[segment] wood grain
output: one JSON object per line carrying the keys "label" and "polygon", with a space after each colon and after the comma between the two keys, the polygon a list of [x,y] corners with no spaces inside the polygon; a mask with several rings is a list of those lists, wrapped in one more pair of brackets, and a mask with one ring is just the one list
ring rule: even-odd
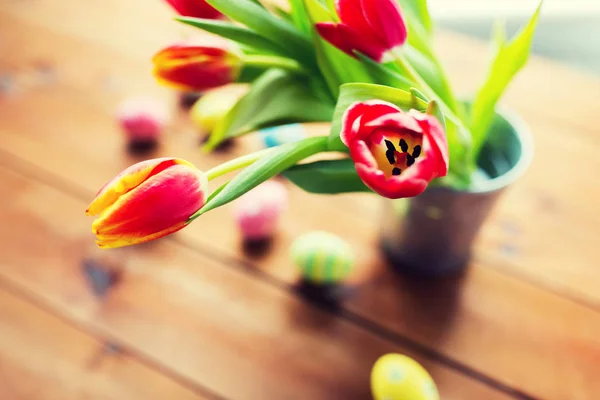
{"label": "wood grain", "polygon": [[[33,296],[40,296],[49,308],[64,318],[108,337],[131,352],[160,365],[181,379],[201,386],[229,399],[360,399],[369,398],[369,376],[371,366],[378,357],[389,352],[401,352],[415,357],[431,372],[439,386],[444,400],[509,399],[505,395],[390,341],[383,339],[332,314],[307,305],[284,289],[267,284],[167,240],[114,252],[100,251],[90,244],[89,220],[80,212],[84,203],[49,187],[0,167],[0,191],[12,195],[0,197],[0,219],[7,222],[0,226],[0,282],[7,281]],[[122,278],[102,302],[93,296],[82,274],[82,260],[122,271]]]}
{"label": "wood grain", "polygon": [[[576,391],[584,399],[598,391],[597,382],[585,373],[598,361],[598,323],[596,313],[479,265],[474,266],[465,281],[444,283],[439,289],[446,296],[432,300],[429,292],[391,275],[372,250],[377,227],[374,223],[376,202],[369,198],[371,206],[359,207],[365,197],[318,198],[293,190],[292,209],[302,210],[300,215],[288,214],[281,234],[269,255],[260,260],[245,258],[254,267],[285,282],[294,283],[298,273],[290,266],[286,251],[289,244],[299,233],[318,228],[332,230],[343,235],[359,250],[361,270],[354,279],[361,283],[361,291],[346,304],[354,314],[383,326],[393,334],[408,337],[504,383],[545,398],[556,398]],[[527,177],[506,195],[506,199],[483,232],[478,254],[482,263],[509,271],[597,305],[597,276],[593,262],[598,250],[591,245],[592,236],[584,234],[595,229],[595,220],[589,216],[598,187],[582,175],[573,177],[567,169],[548,175],[557,152],[564,151],[580,158],[584,169],[595,169],[593,154],[596,145],[580,133],[565,145],[555,140],[565,128],[560,121],[547,122],[536,118],[533,122],[546,133],[535,138],[544,147]],[[111,95],[93,92],[88,77],[74,78],[61,83],[60,91],[33,91],[6,104],[5,115],[11,124],[3,128],[1,148],[79,185],[81,193],[93,193],[105,180],[134,160],[123,157],[120,137],[113,124],[110,113]],[[228,208],[208,214],[177,237],[206,252],[215,247],[230,259],[239,257],[239,244]],[[201,157],[193,146],[196,137],[188,129],[180,132],[173,130],[168,141],[158,154],[178,155],[190,159],[203,168],[216,164],[224,155]],[[65,45],[57,53],[68,57],[84,47],[85,43],[59,33],[56,40]],[[108,66],[119,54],[111,50],[97,49],[98,68]],[[49,121],[56,115],[69,115],[68,119],[57,119],[53,125],[43,126],[29,116],[28,107],[35,109],[38,120]],[[130,81],[135,82],[136,61],[125,57],[118,63],[132,73]],[[580,239],[566,241],[552,253],[542,252],[549,244],[560,240],[563,235]],[[573,199],[564,195],[574,187],[591,194]],[[69,57],[68,65],[74,70],[86,64]],[[71,116],[69,107],[76,103],[79,111]],[[514,366],[512,360],[522,358],[529,360]],[[39,29],[40,35],[53,37],[53,33]],[[341,222],[333,226],[329,222],[331,217]],[[547,379],[558,374],[565,380]],[[20,57],[33,56],[24,50]],[[589,152],[589,157],[580,157],[581,152]],[[559,214],[543,205],[561,210]],[[573,340],[578,346],[564,345]],[[515,246],[519,252],[505,250]],[[13,33],[21,22],[15,21]],[[582,260],[575,265],[566,261]],[[84,135],[79,127],[87,127]],[[563,220],[572,221],[564,227]],[[215,243],[214,236],[222,239]]]}
{"label": "wood grain", "polygon": [[193,392],[140,363],[131,355],[110,353],[102,342],[81,332],[16,295],[0,283],[0,394],[0,398],[8,400],[116,400],[128,399],[135,400],[150,399],[163,400],[169,398],[186,400],[207,398]]}
{"label": "wood grain", "polygon": [[[600,389],[592,373],[600,358],[598,313],[520,281],[524,279],[599,308],[597,261],[600,255],[594,240],[599,224],[594,201],[600,194],[598,182],[577,171],[596,171],[599,165],[595,155],[600,145],[593,117],[599,112],[594,94],[600,86],[599,81],[569,71],[545,60],[534,59],[529,68],[518,78],[506,97],[506,103],[526,116],[536,138],[537,158],[527,175],[508,192],[480,236],[475,264],[463,281],[441,282],[432,295],[431,288],[405,281],[391,274],[373,250],[376,239],[378,200],[363,196],[343,196],[325,199],[292,191],[292,209],[270,254],[259,260],[240,255],[239,242],[227,208],[210,213],[176,237],[231,264],[240,258],[279,282],[295,283],[297,276],[286,255],[288,245],[299,233],[318,228],[332,230],[345,236],[358,250],[361,269],[353,279],[361,284],[359,292],[345,303],[350,317],[376,324],[395,340],[406,337],[503,383],[544,399],[591,399]],[[139,73],[147,68],[149,56],[164,42],[183,34],[164,17],[165,8],[151,8],[144,16],[147,25],[128,24],[123,17],[137,10],[135,4],[110,1],[110,6],[88,5],[94,19],[75,18],[82,10],[64,2],[47,0],[32,7],[15,2],[0,8],[0,25],[5,38],[2,49],[12,57],[0,61],[2,70],[16,70],[24,89],[0,106],[0,149],[53,173],[42,178],[78,195],[92,194],[103,182],[136,159],[123,156],[121,139],[111,118],[115,102],[124,95],[141,91],[165,95],[164,91],[155,87],[149,74]],[[483,71],[484,49],[480,44],[445,32],[440,39],[442,54],[461,93],[474,88],[473,67]],[[204,169],[232,155],[200,156],[196,148],[197,136],[182,121],[175,121],[164,147],[157,153],[186,157]],[[51,60],[60,73],[58,87],[31,86],[31,67],[37,59]],[[555,87],[548,82],[568,82],[574,95],[567,99],[554,95]],[[454,54],[470,54],[473,64],[467,69]],[[11,157],[3,163],[22,170],[25,165]],[[233,151],[241,153],[253,145],[251,139]],[[122,86],[106,85],[106,77],[120,81]],[[46,41],[61,45],[48,47]],[[341,222],[331,226],[331,218]],[[59,21],[56,16],[70,16]],[[513,278],[496,271],[508,272]],[[34,202],[30,206],[45,207]]]}

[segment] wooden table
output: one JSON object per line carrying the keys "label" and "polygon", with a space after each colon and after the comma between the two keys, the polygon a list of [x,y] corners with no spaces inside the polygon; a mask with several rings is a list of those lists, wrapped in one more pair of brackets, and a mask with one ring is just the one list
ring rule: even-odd
{"label": "wooden table", "polygon": [[[366,195],[315,197],[290,187],[291,209],[271,250],[260,257],[244,254],[228,207],[211,212],[178,234],[149,245],[113,251],[96,250],[84,210],[97,189],[114,174],[138,159],[128,156],[112,114],[118,101],[132,94],[160,95],[175,104],[173,93],[157,86],[151,76],[149,58],[159,47],[194,32],[171,21],[171,11],[159,1],[120,1],[11,0],[0,3],[0,74],[13,76],[12,90],[0,99],[0,376],[0,400],[32,399],[369,399],[369,371],[377,357],[390,352],[409,354],[431,371],[444,400],[544,399],[563,400],[597,400],[600,396],[600,212],[599,157],[600,81],[542,59],[534,59],[505,96],[505,105],[524,116],[536,139],[536,160],[524,178],[506,193],[479,237],[474,258],[465,277],[434,283],[412,283],[392,273],[376,250],[379,199]],[[335,310],[305,300],[294,288],[299,276],[289,261],[288,248],[295,236],[313,229],[324,229],[343,235],[357,250],[360,263],[352,284],[357,290]],[[462,93],[471,93],[483,76],[487,45],[442,31],[437,44],[454,81]],[[229,153],[203,156],[197,147],[198,137],[181,112],[168,130],[168,139],[154,155],[182,156],[205,169],[253,146],[252,138],[243,141]],[[85,274],[86,265],[122,271],[104,298],[93,294]]]}

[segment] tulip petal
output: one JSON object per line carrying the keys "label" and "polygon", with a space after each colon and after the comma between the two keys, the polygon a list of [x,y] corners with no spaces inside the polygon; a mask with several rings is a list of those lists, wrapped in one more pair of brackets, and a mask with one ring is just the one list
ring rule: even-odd
{"label": "tulip petal", "polygon": [[399,6],[395,0],[361,0],[363,13],[371,29],[375,32],[382,32],[379,36],[388,51],[396,47],[404,44],[407,38],[407,28]]}
{"label": "tulip petal", "polygon": [[97,237],[99,245],[115,247],[115,243],[121,245],[122,243],[133,244],[148,241],[168,234],[183,227],[190,216],[204,205],[207,182],[205,175],[190,165],[178,164],[163,170],[158,174],[151,175],[133,189],[120,196],[93,224],[92,228]]}
{"label": "tulip petal", "polygon": [[418,133],[422,133],[423,131],[420,124],[416,121],[414,117],[404,113],[401,114],[397,112],[395,113],[390,113],[372,118],[364,123],[364,128],[394,128],[398,130],[405,130]]}
{"label": "tulip petal", "polygon": [[178,13],[183,16],[190,17],[210,19],[217,19],[222,17],[221,13],[213,7],[206,3],[206,0],[166,0],[173,8]]}
{"label": "tulip petal", "polygon": [[[370,122],[384,115],[404,115],[401,109],[391,103],[379,100],[369,100],[371,101],[353,103],[346,111],[343,118],[342,131],[340,135],[342,142],[348,146],[351,141],[355,140],[366,139],[376,127]],[[415,127],[419,128],[418,124],[414,124]],[[358,122],[358,126],[354,125]]]}
{"label": "tulip petal", "polygon": [[424,137],[424,139],[436,154],[434,158],[435,159],[439,160],[436,168],[437,176],[442,177],[447,175],[449,166],[449,154],[447,138],[443,128],[435,116],[427,114],[421,113],[415,110],[411,110],[409,114],[411,116],[418,122],[423,132],[427,133]]}
{"label": "tulip petal", "polygon": [[328,42],[340,50],[352,56],[354,56],[353,52],[355,48],[354,43],[350,40],[351,34],[349,34],[349,28],[342,24],[338,24],[331,22],[320,22],[315,25],[320,36]]}
{"label": "tulip petal", "polygon": [[102,187],[97,194],[86,210],[86,215],[94,216],[99,214],[112,205],[122,196],[145,181],[149,176],[154,175],[176,164],[188,165],[194,168],[192,164],[182,159],[168,158],[158,158],[138,163],[127,168]]}
{"label": "tulip petal", "polygon": [[427,180],[400,175],[387,178],[381,170],[362,164],[356,164],[356,169],[357,173],[363,182],[370,188],[377,193],[387,198],[394,199],[417,196],[425,190],[428,184]]}
{"label": "tulip petal", "polygon": [[373,30],[366,18],[364,11],[359,1],[355,0],[336,0],[336,8],[341,21],[364,36],[370,41],[381,41],[381,38],[378,37],[377,30]]}
{"label": "tulip petal", "polygon": [[139,236],[123,236],[113,239],[100,239],[96,240],[96,244],[101,248],[105,249],[122,247],[132,245],[148,242],[154,240],[161,238],[178,231],[184,228],[187,224],[183,222],[165,229],[162,231],[151,234],[143,237]]}

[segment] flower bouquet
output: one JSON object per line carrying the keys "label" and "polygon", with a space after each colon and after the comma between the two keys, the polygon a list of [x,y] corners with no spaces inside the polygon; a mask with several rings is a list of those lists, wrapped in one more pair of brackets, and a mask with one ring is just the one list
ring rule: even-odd
{"label": "flower bouquet", "polygon": [[[225,141],[269,127],[302,122],[332,122],[329,136],[310,137],[236,158],[203,173],[187,161],[173,158],[149,160],[128,168],[102,188],[86,212],[91,215],[102,214],[92,225],[100,247],[116,247],[149,241],[179,230],[202,215],[235,200],[268,179],[281,174],[304,191],[320,194],[370,192],[387,199],[386,222],[385,246],[409,265],[412,259],[448,272],[465,261],[471,241],[500,189],[513,180],[528,160],[528,140],[511,117],[496,112],[496,104],[509,83],[527,61],[540,9],[514,38],[508,42],[500,25],[495,34],[495,53],[487,77],[476,94],[467,101],[457,98],[432,45],[434,30],[425,0],[291,0],[284,9],[261,0],[206,0],[210,13],[202,0],[169,0],[182,15],[175,19],[227,40],[204,43],[178,43],[159,51],[153,60],[155,77],[161,82],[181,90],[200,92],[231,83],[250,83],[250,89],[216,125],[203,149],[209,152]],[[238,170],[238,174],[221,187],[210,187],[210,180]],[[321,153],[338,153],[333,157],[307,163],[303,160]]]}

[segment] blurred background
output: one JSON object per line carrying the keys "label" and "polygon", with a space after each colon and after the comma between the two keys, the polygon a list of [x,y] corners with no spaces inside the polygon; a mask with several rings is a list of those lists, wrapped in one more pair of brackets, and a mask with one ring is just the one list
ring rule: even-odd
{"label": "blurred background", "polygon": [[[592,0],[544,0],[543,15],[538,26],[533,48],[533,53],[567,63],[573,67],[591,74],[600,74],[600,47],[597,43],[600,39],[600,1]],[[506,21],[507,33],[512,34],[527,21],[528,17],[538,4],[538,0],[459,0],[455,1],[439,0],[430,0],[428,3],[433,16],[442,27],[483,39],[488,41],[495,21]]]}

